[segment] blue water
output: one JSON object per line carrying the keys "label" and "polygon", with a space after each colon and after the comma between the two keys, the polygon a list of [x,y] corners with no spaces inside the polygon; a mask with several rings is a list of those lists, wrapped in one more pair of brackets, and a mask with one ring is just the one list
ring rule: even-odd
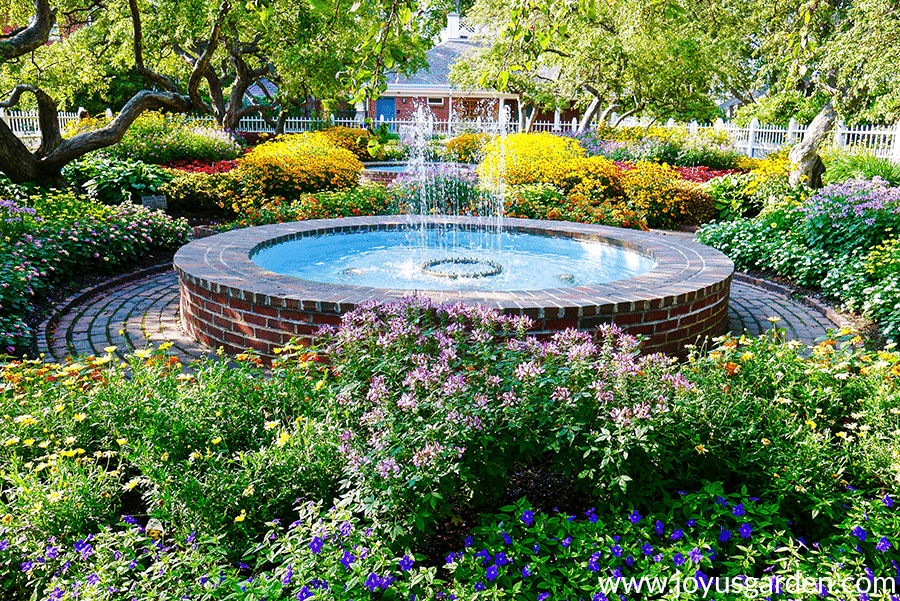
{"label": "blue water", "polygon": [[[600,243],[511,232],[499,234],[488,231],[434,230],[422,231],[412,228],[398,231],[376,231],[304,237],[261,250],[251,257],[256,264],[270,271],[312,281],[392,289],[431,290],[479,289],[486,290],[535,290],[596,284],[634,277],[655,268],[653,259]],[[458,276],[454,278],[429,275],[422,271],[423,263],[454,258],[483,262],[479,263],[441,263],[431,269]],[[500,274],[487,277],[467,277],[472,271],[481,272],[493,271],[496,264],[503,268]]]}

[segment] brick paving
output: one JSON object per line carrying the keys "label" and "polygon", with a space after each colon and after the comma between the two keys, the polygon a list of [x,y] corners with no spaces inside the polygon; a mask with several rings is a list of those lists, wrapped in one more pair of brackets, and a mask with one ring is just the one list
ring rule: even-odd
{"label": "brick paving", "polygon": [[[154,273],[137,274],[129,281],[117,281],[85,291],[67,299],[41,328],[37,345],[47,360],[59,361],[70,355],[103,355],[106,347],[117,346],[116,354],[121,356],[135,349],[167,342],[173,343],[170,352],[185,364],[204,355],[214,355],[213,350],[189,338],[181,329],[178,318],[179,301],[177,276],[171,269],[164,267]],[[780,291],[769,290],[741,274],[736,275],[731,287],[731,300],[729,308],[730,331],[755,336],[773,327],[768,317],[780,318],[775,327],[784,328],[786,337],[811,345],[829,329],[844,325],[838,317],[828,318],[822,310],[791,299]]]}

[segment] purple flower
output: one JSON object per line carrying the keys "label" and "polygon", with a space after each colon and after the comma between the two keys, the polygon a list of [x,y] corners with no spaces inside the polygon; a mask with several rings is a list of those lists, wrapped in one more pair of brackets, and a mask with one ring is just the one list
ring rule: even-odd
{"label": "purple flower", "polygon": [[314,554],[318,554],[323,548],[324,541],[320,536],[314,537],[309,545],[309,549],[310,548]]}
{"label": "purple flower", "polygon": [[630,520],[632,524],[637,524],[642,518],[642,517],[637,510],[634,510],[629,516],[629,520]]}
{"label": "purple flower", "polygon": [[22,562],[20,566],[22,572],[28,572],[32,570],[33,566],[33,561],[29,560],[28,561]]}
{"label": "purple flower", "polygon": [[734,516],[741,516],[745,514],[745,510],[744,509],[743,504],[739,503],[740,504],[737,504],[733,507],[732,512]]}
{"label": "purple flower", "polygon": [[747,523],[743,523],[738,531],[742,538],[749,538],[753,532],[753,528]]}
{"label": "purple flower", "polygon": [[876,546],[876,550],[883,552],[887,551],[892,545],[886,536],[882,536],[877,545]]}
{"label": "purple flower", "polygon": [[522,568],[521,573],[523,577],[528,577],[532,575],[531,568],[531,564],[528,564]]}
{"label": "purple flower", "polygon": [[356,556],[352,555],[349,551],[345,550],[341,559],[340,562],[347,570],[351,570],[351,564],[356,560]]}
{"label": "purple flower", "polygon": [[648,543],[645,543],[641,548],[642,552],[646,555],[648,556],[652,555],[653,551],[653,547]]}
{"label": "purple flower", "polygon": [[[501,535],[507,545],[509,545],[513,543],[513,539],[506,533],[501,531]],[[472,540],[470,536],[468,540]],[[467,544],[466,544],[467,547],[471,545]]]}
{"label": "purple flower", "polygon": [[[473,545],[474,545],[474,541],[473,537],[469,536],[464,539],[464,543],[465,547],[469,547]],[[511,541],[507,541],[507,545],[511,543]]]}
{"label": "purple flower", "polygon": [[703,557],[703,555],[698,547],[694,547],[689,554],[689,559],[695,563],[699,563]]}
{"label": "purple flower", "polygon": [[399,566],[402,571],[409,571],[414,564],[414,560],[408,555],[404,555],[399,562]]}
{"label": "purple flower", "polygon": [[856,537],[861,541],[865,541],[867,536],[867,532],[858,526],[851,531],[852,535]]}
{"label": "purple flower", "polygon": [[482,591],[486,590],[486,585],[480,582],[476,582],[474,586],[474,590],[477,591]]}
{"label": "purple flower", "polygon": [[692,519],[687,520],[686,525],[686,526],[690,527],[694,527],[696,524],[696,520],[692,518]]}
{"label": "purple flower", "polygon": [[284,577],[280,580],[284,586],[288,586],[291,582],[293,575],[293,571],[291,566],[289,564],[286,571]]}
{"label": "purple flower", "polygon": [[680,566],[684,564],[685,563],[685,559],[683,555],[679,552],[674,555],[673,560],[675,566]]}
{"label": "purple flower", "polygon": [[520,519],[526,526],[530,527],[533,523],[533,519],[534,515],[533,511],[527,510],[523,512],[523,513]]}
{"label": "purple flower", "polygon": [[662,522],[658,520],[654,523],[654,528],[657,534],[661,536],[662,535],[664,530],[664,526]]}
{"label": "purple flower", "polygon": [[570,546],[571,542],[571,537],[566,537],[561,541],[561,545],[563,548],[567,548]]}
{"label": "purple flower", "polygon": [[537,598],[537,601],[545,601],[549,598],[550,594],[548,592],[544,592],[540,594],[539,594]]}
{"label": "purple flower", "polygon": [[678,540],[684,537],[684,533],[681,529],[677,529],[669,536],[670,540]]}
{"label": "purple flower", "polygon": [[885,496],[882,500],[882,501],[887,507],[892,508],[893,504],[893,500],[887,495],[885,495]]}
{"label": "purple flower", "polygon": [[616,545],[610,547],[610,550],[614,556],[619,557],[621,557],[623,551],[621,547],[616,544]]}

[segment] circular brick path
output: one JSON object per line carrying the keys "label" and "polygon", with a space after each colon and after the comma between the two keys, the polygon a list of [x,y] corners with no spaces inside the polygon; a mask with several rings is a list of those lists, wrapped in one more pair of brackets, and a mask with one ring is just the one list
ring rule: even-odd
{"label": "circular brick path", "polygon": [[[178,279],[174,271],[167,265],[131,278],[121,278],[75,295],[62,304],[41,329],[38,338],[39,351],[45,354],[45,359],[58,361],[70,355],[103,355],[105,347],[116,346],[120,356],[134,349],[169,342],[173,344],[170,352],[184,363],[215,352],[191,339],[182,331],[178,319]],[[729,310],[729,325],[732,332],[755,336],[772,328],[770,317],[780,318],[775,326],[785,329],[786,338],[810,345],[828,329],[844,325],[836,315],[827,316],[822,310],[792,300],[785,294],[788,290],[760,281],[755,281],[741,274],[736,274],[731,286],[731,300]]]}

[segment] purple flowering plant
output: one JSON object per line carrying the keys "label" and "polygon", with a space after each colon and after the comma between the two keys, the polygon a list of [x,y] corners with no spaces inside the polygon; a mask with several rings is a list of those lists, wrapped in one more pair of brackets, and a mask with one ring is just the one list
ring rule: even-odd
{"label": "purple flowering plant", "polygon": [[345,315],[342,326],[326,338],[320,352],[331,358],[331,370],[343,384],[330,390],[334,398],[309,410],[334,422],[342,433],[341,455],[346,463],[347,483],[360,498],[373,497],[369,513],[402,516],[421,530],[445,516],[453,498],[481,504],[496,497],[512,464],[550,459],[586,489],[599,485],[621,491],[638,478],[647,492],[652,485],[654,430],[668,419],[671,403],[692,390],[692,383],[671,373],[673,366],[663,355],[639,356],[634,353],[638,341],[614,326],[603,326],[597,340],[587,333],[568,330],[543,341],[524,336],[532,324],[527,317],[507,317],[489,309],[462,305],[440,306],[422,298],[410,298],[384,305],[367,304]]}

